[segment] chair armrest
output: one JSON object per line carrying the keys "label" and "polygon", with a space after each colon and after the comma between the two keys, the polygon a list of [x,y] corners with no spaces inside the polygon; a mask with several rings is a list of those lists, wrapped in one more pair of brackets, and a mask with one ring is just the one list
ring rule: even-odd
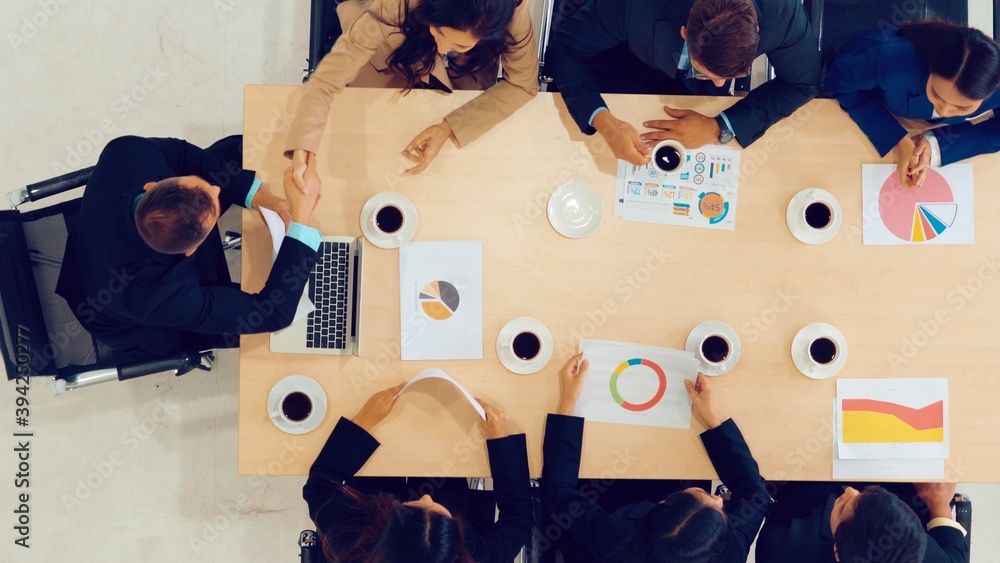
{"label": "chair armrest", "polygon": [[41,199],[55,195],[86,185],[95,167],[89,167],[53,178],[32,184],[28,185],[25,189],[28,201],[37,202]]}

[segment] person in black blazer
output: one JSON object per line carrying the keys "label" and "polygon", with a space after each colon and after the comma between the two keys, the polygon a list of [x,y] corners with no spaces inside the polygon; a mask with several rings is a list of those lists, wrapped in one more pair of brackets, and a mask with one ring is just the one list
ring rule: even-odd
{"label": "person in black blazer", "polygon": [[483,512],[476,504],[466,482],[418,481],[356,478],[355,476],[380,445],[370,432],[392,409],[403,383],[374,394],[352,420],[341,418],[311,468],[303,492],[326,558],[337,563],[359,563],[373,561],[388,563],[510,563],[529,538],[534,523],[525,434],[508,435],[503,411],[479,399],[488,416],[481,424],[485,435],[499,517],[494,523],[492,509]]}
{"label": "person in black blazer", "polygon": [[[583,133],[600,132],[617,157],[639,165],[650,162],[647,144],[673,137],[689,148],[717,142],[726,143],[735,138],[743,148],[752,144],[773,124],[792,113],[819,93],[820,65],[817,42],[800,0],[589,0],[556,31],[546,51],[546,71],[554,78],[571,114]],[[727,80],[747,75],[755,56],[766,54],[777,75],[714,119],[692,111],[663,108],[672,119],[645,122],[644,126],[660,130],[640,136],[633,125],[615,118],[600,92],[717,95],[728,93]]]}
{"label": "person in black blazer", "polygon": [[696,384],[686,382],[695,416],[709,429],[701,434],[701,439],[719,476],[733,493],[727,507],[721,498],[696,487],[677,492],[664,499],[654,498],[607,513],[591,496],[583,494],[577,487],[585,419],[572,415],[583,387],[588,362],[577,365],[583,355],[576,355],[560,371],[560,401],[556,413],[548,415],[543,445],[542,501],[544,517],[556,523],[560,532],[559,543],[582,547],[587,557],[574,557],[573,561],[587,561],[634,563],[745,562],[770,503],[764,480],[741,433],[731,418],[723,422],[714,412],[711,387],[704,375],[699,374]]}
{"label": "person in black blazer", "polygon": [[[56,292],[65,298],[78,320],[96,338],[112,348],[118,361],[148,358],[186,350],[238,346],[240,334],[276,331],[291,324],[298,301],[318,256],[320,233],[309,226],[322,186],[313,162],[305,193],[293,185],[286,170],[284,199],[274,196],[253,171],[242,169],[242,136],[228,137],[204,150],[180,139],[127,137],[113,139],[104,149],[84,191],[76,224],[70,230]],[[218,218],[233,204],[249,208],[266,207],[280,214],[289,229],[263,289],[256,294],[246,293],[230,280],[217,226]]]}
{"label": "person in black blazer", "polygon": [[858,560],[876,563],[968,563],[970,555],[965,529],[952,519],[950,504],[955,492],[955,483],[858,485],[862,490],[834,482],[790,482],[779,487],[775,494],[776,502],[757,539],[756,558],[757,563],[785,563],[789,561],[808,561],[818,563],[850,562]]}
{"label": "person in black blazer", "polygon": [[[846,42],[839,50],[828,72],[825,83],[825,91],[835,98],[866,135],[882,157],[894,150],[902,186],[912,186],[923,184],[927,167],[946,165],[982,154],[1000,151],[1000,118],[996,114],[974,125],[970,120],[1000,108],[1000,44],[978,30],[942,21],[927,21],[865,31]],[[936,128],[926,134],[911,137],[895,116],[925,121]]]}

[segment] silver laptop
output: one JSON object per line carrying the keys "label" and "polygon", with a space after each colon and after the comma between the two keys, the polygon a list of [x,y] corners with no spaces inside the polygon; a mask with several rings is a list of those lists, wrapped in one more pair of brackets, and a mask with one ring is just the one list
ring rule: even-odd
{"label": "silver laptop", "polygon": [[362,271],[364,244],[364,237],[323,237],[320,247],[320,258],[309,277],[305,290],[316,308],[307,317],[295,322],[285,329],[272,333],[270,337],[270,351],[277,353],[348,355],[360,356],[360,346],[362,287]]}

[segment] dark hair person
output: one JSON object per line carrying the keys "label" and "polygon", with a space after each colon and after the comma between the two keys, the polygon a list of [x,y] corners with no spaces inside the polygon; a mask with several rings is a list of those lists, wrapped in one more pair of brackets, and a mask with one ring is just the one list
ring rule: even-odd
{"label": "dark hair person", "polygon": [[[527,0],[347,0],[338,6],[343,33],[306,83],[285,147],[285,155],[292,158],[295,171],[305,170],[306,154],[317,154],[331,105],[336,95],[349,84],[410,89],[429,88],[450,92],[455,89],[484,90],[479,96],[446,115],[441,122],[422,131],[405,148],[402,154],[416,165],[406,173],[415,174],[425,170],[450,137],[460,147],[477,139],[529,101],[538,91],[538,59]],[[504,80],[497,82],[497,69],[501,62]]]}
{"label": "dark hair person", "polygon": [[543,515],[553,519],[564,532],[554,538],[563,554],[574,553],[571,560],[630,563],[696,563],[711,562],[744,563],[766,513],[770,498],[759,470],[741,433],[731,418],[723,422],[714,412],[711,387],[704,375],[699,374],[696,382],[685,381],[695,418],[708,427],[700,436],[716,471],[732,493],[729,505],[725,506],[722,498],[697,487],[677,491],[662,499],[652,498],[607,511],[578,486],[584,419],[572,415],[584,385],[589,363],[577,354],[560,371],[560,401],[555,413],[548,415],[544,436],[542,494]]}
{"label": "dark hair person", "polygon": [[374,453],[380,444],[369,432],[391,412],[403,383],[373,395],[352,420],[340,419],[311,469],[303,494],[316,527],[320,546],[327,561],[338,563],[508,563],[528,540],[535,516],[531,503],[525,434],[508,435],[503,412],[480,399],[487,416],[481,424],[487,439],[486,444],[494,480],[494,494],[500,518],[484,520],[482,511],[472,510],[472,495],[464,480],[440,479],[426,481],[382,478],[371,480],[354,476]]}
{"label": "dark hair person", "polygon": [[[825,90],[835,98],[868,137],[881,157],[894,150],[901,184],[910,187],[923,185],[928,167],[951,164],[980,154],[997,152],[1000,148],[1000,118],[996,117],[974,124],[967,120],[1000,107],[1000,45],[978,30],[942,21],[926,21],[906,24],[899,27],[862,32],[843,45],[832,63],[825,82]],[[911,137],[895,117],[925,121],[934,130]]]}

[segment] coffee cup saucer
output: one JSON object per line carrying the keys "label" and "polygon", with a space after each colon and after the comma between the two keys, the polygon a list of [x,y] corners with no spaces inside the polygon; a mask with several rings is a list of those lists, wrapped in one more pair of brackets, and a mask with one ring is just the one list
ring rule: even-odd
{"label": "coffee cup saucer", "polygon": [[[327,400],[325,392],[321,385],[312,378],[302,375],[290,375],[278,381],[272,388],[267,399],[267,416],[278,429],[289,434],[298,435],[307,433],[317,428],[324,420],[327,409]],[[311,414],[304,420],[298,423],[287,421],[277,414],[280,408],[280,401],[285,395],[294,391],[298,391],[307,395],[314,405]]]}
{"label": "coffee cup saucer", "polygon": [[[822,244],[834,238],[838,232],[843,220],[841,207],[837,199],[828,191],[817,188],[809,188],[796,193],[789,203],[786,210],[786,222],[791,233],[798,240],[806,244],[815,245]],[[822,230],[809,227],[804,218],[804,211],[807,206],[815,202],[825,203],[830,207],[832,215],[830,225]]]}
{"label": "coffee cup saucer", "polygon": [[[719,321],[705,321],[693,328],[687,338],[685,345],[685,351],[695,354],[696,358],[701,362],[700,371],[707,376],[720,376],[730,371],[738,362],[741,352],[741,343],[735,330],[726,323]],[[702,354],[700,347],[701,340],[712,334],[722,334],[733,344],[729,357],[723,362],[719,364],[714,364],[707,361]]]}
{"label": "coffee cup saucer", "polygon": [[[516,374],[525,375],[536,373],[547,365],[553,353],[554,343],[551,333],[543,323],[533,318],[521,317],[509,321],[499,332],[496,343],[497,356],[504,368]],[[541,344],[541,348],[538,355],[530,360],[523,360],[515,355],[512,351],[512,342],[515,337],[522,332],[532,332],[538,336]]]}
{"label": "coffee cup saucer", "polygon": [[[835,375],[839,372],[846,362],[848,348],[843,334],[835,327],[826,323],[812,323],[802,328],[793,339],[791,347],[791,354],[794,365],[799,372],[812,379],[826,379]],[[838,350],[836,357],[830,364],[823,366],[817,366],[811,361],[809,348],[812,342],[820,337],[825,337],[834,341]]]}
{"label": "coffee cup saucer", "polygon": [[[409,199],[397,192],[380,192],[371,197],[364,205],[361,211],[360,220],[363,235],[370,242],[379,248],[388,249],[398,248],[412,239],[416,232],[418,224],[417,209]],[[388,234],[381,231],[375,226],[374,215],[377,210],[388,204],[397,206],[404,214],[405,218],[403,226],[396,233]]]}
{"label": "coffee cup saucer", "polygon": [[602,220],[604,213],[604,205],[600,193],[590,185],[580,182],[569,182],[556,189],[549,198],[547,206],[547,216],[551,225],[560,235],[574,239],[583,238],[595,232]]}

